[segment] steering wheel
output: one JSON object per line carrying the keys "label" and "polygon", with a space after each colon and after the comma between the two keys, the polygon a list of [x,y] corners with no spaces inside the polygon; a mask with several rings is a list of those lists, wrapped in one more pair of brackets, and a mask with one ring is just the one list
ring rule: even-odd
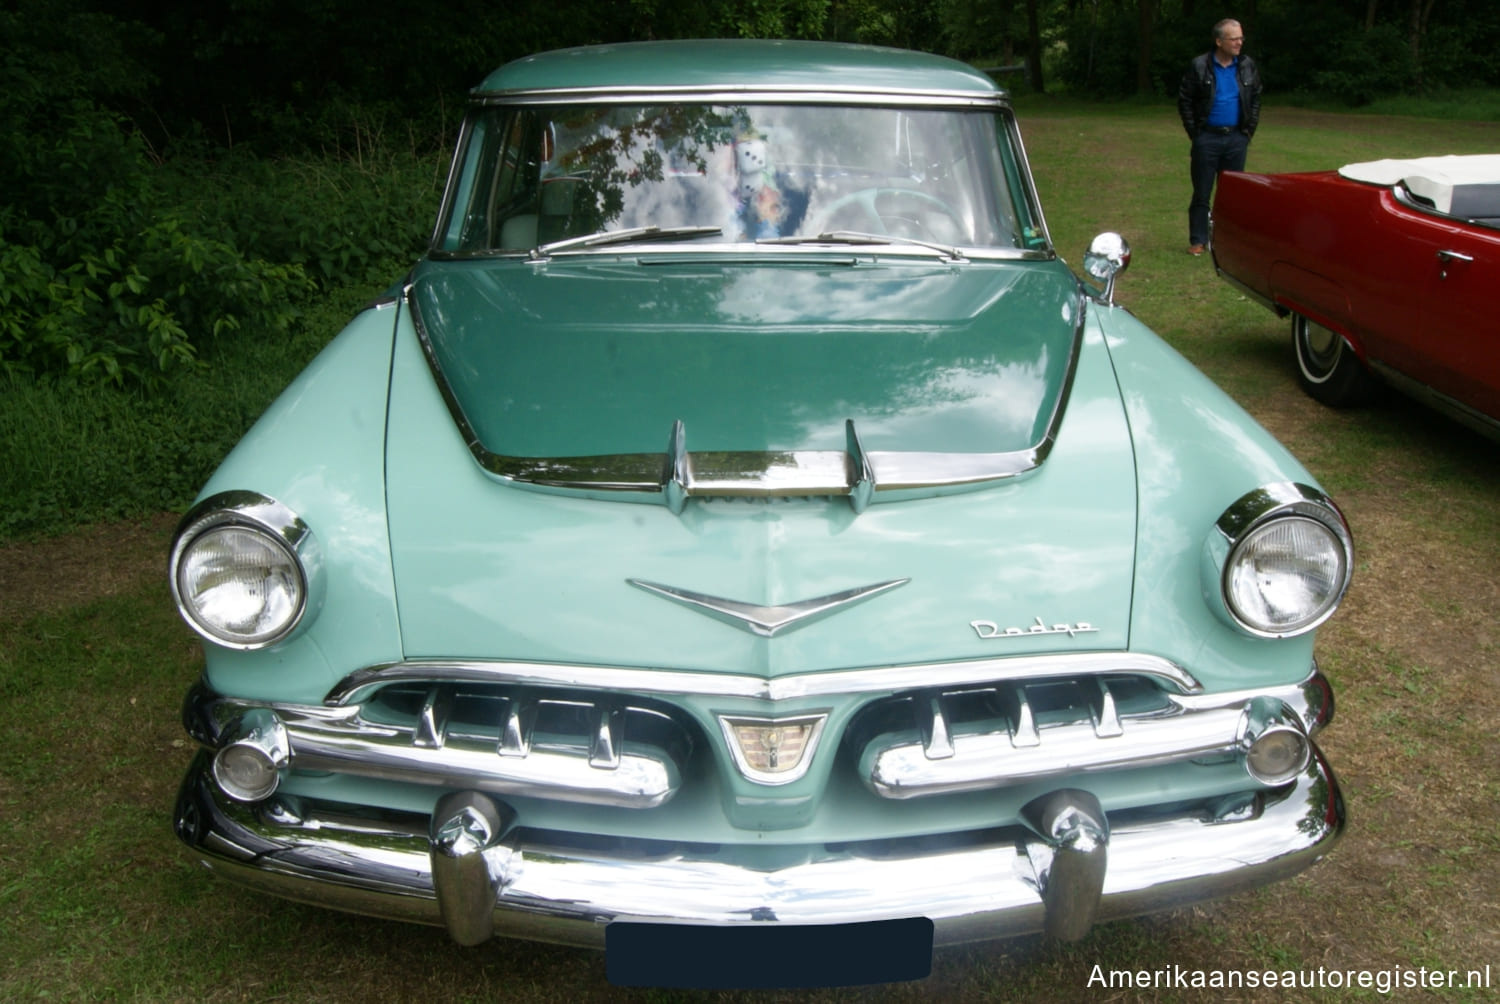
{"label": "steering wheel", "polygon": [[[822,212],[812,230],[813,234],[842,230],[855,230],[887,235],[951,242],[961,240],[966,228],[958,212],[943,199],[921,190],[878,186],[854,191],[834,199]],[[934,234],[922,217],[935,210],[952,226],[952,234]]]}

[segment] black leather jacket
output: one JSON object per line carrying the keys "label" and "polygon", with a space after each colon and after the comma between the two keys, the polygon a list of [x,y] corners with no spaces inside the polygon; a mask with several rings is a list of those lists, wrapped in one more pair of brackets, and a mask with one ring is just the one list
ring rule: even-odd
{"label": "black leather jacket", "polygon": [[[1214,101],[1215,91],[1215,76],[1212,63],[1215,54],[1211,51],[1195,58],[1183,78],[1179,89],[1178,108],[1184,127],[1190,139],[1195,139],[1205,125]],[[1241,54],[1238,59],[1237,73],[1240,109],[1239,131],[1250,137],[1257,129],[1260,107],[1261,81],[1255,62],[1248,56]]]}

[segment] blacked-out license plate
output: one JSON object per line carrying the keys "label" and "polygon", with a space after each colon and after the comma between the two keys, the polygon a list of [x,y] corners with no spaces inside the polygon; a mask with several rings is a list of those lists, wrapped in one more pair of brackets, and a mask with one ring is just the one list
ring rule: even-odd
{"label": "blacked-out license plate", "polygon": [[735,926],[699,926],[617,921],[605,927],[607,978],[613,985],[711,989],[840,986],[908,981],[926,978],[931,972],[934,923],[928,918],[914,918],[846,924],[796,926],[772,922]]}

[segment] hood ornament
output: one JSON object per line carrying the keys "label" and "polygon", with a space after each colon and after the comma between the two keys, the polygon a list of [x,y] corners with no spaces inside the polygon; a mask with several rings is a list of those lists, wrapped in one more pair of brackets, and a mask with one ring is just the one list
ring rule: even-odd
{"label": "hood ornament", "polygon": [[626,579],[629,584],[663,597],[761,637],[770,638],[778,633],[804,626],[849,606],[905,584],[911,579],[901,578],[783,605],[765,606],[718,597],[637,579]]}

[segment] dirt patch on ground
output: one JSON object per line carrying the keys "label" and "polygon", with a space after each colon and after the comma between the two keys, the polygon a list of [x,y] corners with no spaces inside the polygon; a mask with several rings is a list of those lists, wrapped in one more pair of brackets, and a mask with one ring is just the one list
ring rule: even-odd
{"label": "dirt patch on ground", "polygon": [[139,588],[153,578],[163,581],[171,533],[179,517],[173,514],[160,514],[139,520],[99,525],[40,542],[25,542],[0,545],[0,624],[17,623],[35,615],[72,607]]}

